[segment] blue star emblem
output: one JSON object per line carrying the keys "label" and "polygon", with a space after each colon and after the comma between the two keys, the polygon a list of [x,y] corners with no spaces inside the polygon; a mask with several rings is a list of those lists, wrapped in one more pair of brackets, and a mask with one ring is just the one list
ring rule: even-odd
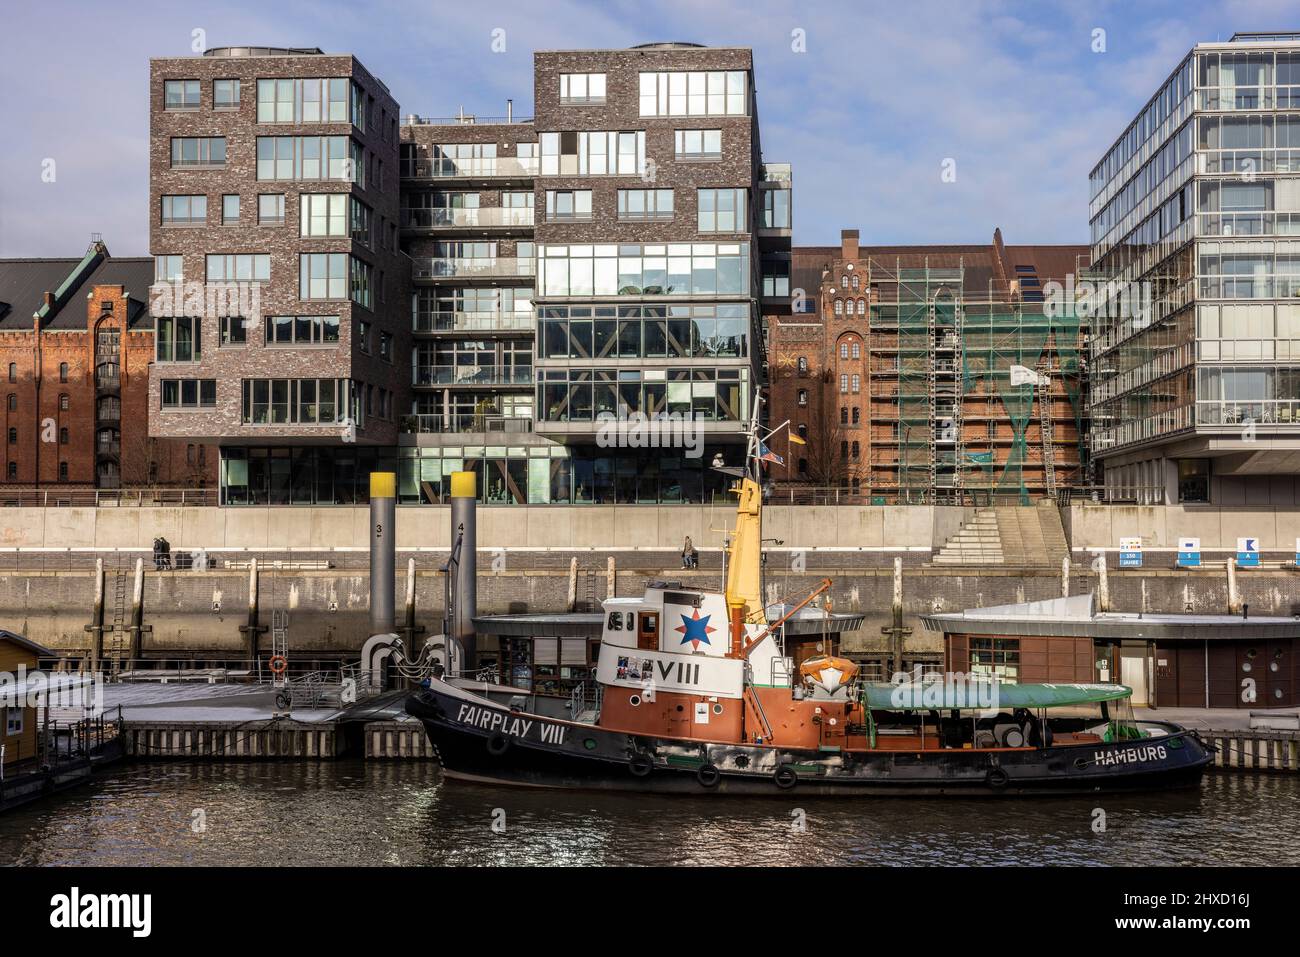
{"label": "blue star emblem", "polygon": [[697,608],[689,619],[686,615],[681,615],[682,625],[674,629],[684,634],[680,644],[692,643],[693,649],[698,650],[700,643],[711,645],[708,635],[717,630],[708,625],[711,615],[701,618]]}

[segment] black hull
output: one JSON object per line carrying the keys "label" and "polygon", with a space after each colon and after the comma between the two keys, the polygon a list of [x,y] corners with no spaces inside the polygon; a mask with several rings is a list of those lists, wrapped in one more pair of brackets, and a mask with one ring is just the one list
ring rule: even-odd
{"label": "black hull", "polygon": [[1043,748],[1023,751],[838,752],[746,745],[718,744],[641,736],[518,713],[440,682],[409,697],[405,710],[422,721],[448,778],[516,786],[660,793],[846,797],[862,795],[988,797],[1014,795],[1056,795],[1195,787],[1213,756],[1194,733],[1179,730],[1162,737],[1122,743]]}

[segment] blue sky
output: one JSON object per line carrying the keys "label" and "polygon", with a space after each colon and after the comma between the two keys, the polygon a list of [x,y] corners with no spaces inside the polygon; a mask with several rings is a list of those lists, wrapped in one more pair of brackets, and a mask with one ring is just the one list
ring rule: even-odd
{"label": "blue sky", "polygon": [[[1198,41],[1226,39],[1235,31],[1300,29],[1300,6],[1293,0],[1143,0],[1062,2],[739,0],[408,2],[393,0],[121,3],[0,0],[7,42],[0,73],[6,95],[0,105],[0,257],[79,255],[93,232],[102,233],[114,255],[147,254],[147,82],[149,57],[189,54],[194,29],[204,30],[207,45],[319,46],[328,52],[352,52],[389,85],[405,112],[502,114],[508,96],[527,115],[532,95],[531,52],[536,49],[629,46],[663,39],[753,47],[765,159],[794,164],[796,244],[835,244],[843,227],[858,227],[864,243],[984,243],[1000,225],[1007,243],[1087,242],[1087,172],[1185,52]],[[956,182],[941,181],[944,160],[955,160]],[[504,29],[506,51],[491,52],[492,33]],[[1105,52],[1093,52],[1093,30],[1105,30]],[[792,50],[794,30],[804,31],[806,53]],[[54,182],[41,179],[52,158]]]}

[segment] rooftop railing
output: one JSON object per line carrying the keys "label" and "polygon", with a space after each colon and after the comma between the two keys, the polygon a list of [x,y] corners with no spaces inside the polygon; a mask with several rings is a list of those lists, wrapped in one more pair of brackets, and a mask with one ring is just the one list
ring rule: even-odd
{"label": "rooftop railing", "polygon": [[419,179],[488,178],[494,177],[509,178],[529,178],[538,175],[539,163],[537,157],[480,157],[476,158],[418,157],[400,163],[400,177]]}
{"label": "rooftop railing", "polygon": [[412,274],[415,279],[458,278],[525,277],[534,275],[535,267],[533,258],[495,257],[473,258],[442,258],[413,259]]}

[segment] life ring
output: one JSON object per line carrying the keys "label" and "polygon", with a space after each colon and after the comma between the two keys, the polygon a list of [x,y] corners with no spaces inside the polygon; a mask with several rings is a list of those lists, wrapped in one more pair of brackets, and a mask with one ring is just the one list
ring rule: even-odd
{"label": "life ring", "polygon": [[697,769],[696,774],[697,780],[704,788],[712,788],[717,786],[720,781],[721,775],[719,769],[715,766],[711,764],[704,764]]}
{"label": "life ring", "polygon": [[794,788],[798,782],[798,775],[793,766],[789,764],[781,764],[776,769],[773,776],[775,782],[778,787],[783,790],[788,790]]}
{"label": "life ring", "polygon": [[995,790],[999,790],[1006,787],[1009,781],[1009,777],[1006,771],[999,767],[994,767],[987,772],[985,782],[987,786]]}
{"label": "life ring", "polygon": [[276,654],[269,659],[268,666],[270,671],[275,675],[281,675],[286,671],[288,663],[286,657],[282,655]]}
{"label": "life ring", "polygon": [[654,764],[653,760],[649,754],[645,752],[637,752],[630,758],[628,766],[631,773],[637,777],[645,777],[649,775],[653,768]]}
{"label": "life ring", "polygon": [[510,748],[510,739],[502,733],[498,732],[492,735],[487,739],[486,746],[488,753],[494,756],[501,756]]}

